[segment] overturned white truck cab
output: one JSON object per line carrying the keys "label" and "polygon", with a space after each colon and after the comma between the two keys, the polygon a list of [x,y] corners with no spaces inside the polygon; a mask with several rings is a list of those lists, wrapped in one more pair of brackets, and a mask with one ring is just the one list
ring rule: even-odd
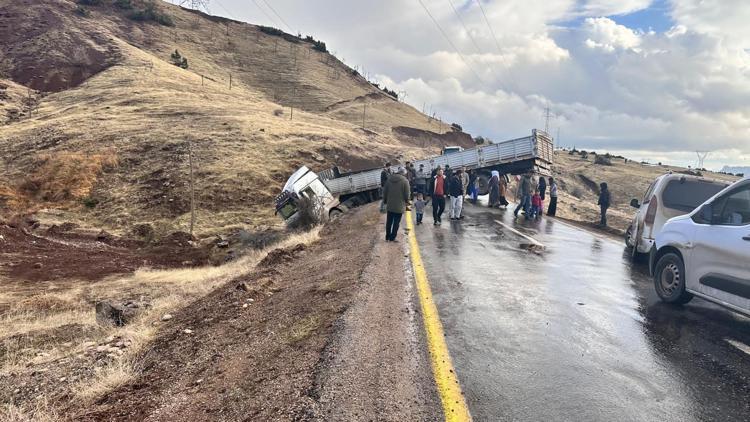
{"label": "overturned white truck cab", "polygon": [[[288,223],[294,221],[297,211],[297,202],[301,197],[309,198],[316,206],[321,207],[321,213],[330,218],[334,218],[351,208],[378,200],[380,196],[380,175],[383,168],[378,168],[347,173],[341,173],[337,167],[317,173],[304,166],[290,176],[281,193],[276,199],[276,213]],[[546,176],[550,175],[554,152],[553,139],[543,131],[534,129],[530,136],[485,145],[419,160],[412,161],[415,167],[424,166],[425,172],[430,172],[437,167],[464,168],[471,170],[476,170],[479,183],[479,194],[487,194],[491,171],[496,170],[503,174],[515,175],[530,172]],[[393,166],[392,171],[396,170],[398,166]]]}

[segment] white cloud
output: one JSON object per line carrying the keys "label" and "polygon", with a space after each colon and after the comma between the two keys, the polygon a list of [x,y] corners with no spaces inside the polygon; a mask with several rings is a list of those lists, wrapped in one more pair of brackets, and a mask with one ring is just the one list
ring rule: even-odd
{"label": "white cloud", "polygon": [[651,4],[651,0],[590,0],[585,3],[583,9],[588,15],[601,16],[620,15],[635,12],[646,8]]}
{"label": "white cloud", "polygon": [[[362,66],[390,88],[408,91],[408,101],[420,109],[425,102],[447,121],[461,123],[468,131],[498,139],[520,135],[543,125],[542,111],[548,104],[559,117],[552,123],[553,135],[559,125],[565,144],[596,149],[629,150],[682,160],[697,148],[715,150],[714,157],[724,157],[739,165],[750,153],[750,57],[745,49],[750,47],[750,0],[670,0],[670,15],[675,25],[665,33],[635,31],[604,16],[630,13],[647,7],[651,0],[481,0],[498,42],[493,38],[475,1],[452,0],[469,30],[465,29],[446,1],[422,0],[479,76],[480,83],[442,36],[418,2],[409,0],[384,0],[377,2],[353,2],[349,0],[322,0],[308,3],[297,0],[274,0],[273,5],[290,24],[322,40],[349,64]],[[223,0],[224,5],[250,21],[274,25],[264,20],[253,3],[243,0]],[[737,155],[720,151],[741,151]]]}
{"label": "white cloud", "polygon": [[633,49],[640,45],[641,39],[638,33],[605,17],[598,18],[589,18],[585,19],[582,30],[589,35],[585,42],[586,46],[590,48],[599,48],[611,52],[617,49]]}

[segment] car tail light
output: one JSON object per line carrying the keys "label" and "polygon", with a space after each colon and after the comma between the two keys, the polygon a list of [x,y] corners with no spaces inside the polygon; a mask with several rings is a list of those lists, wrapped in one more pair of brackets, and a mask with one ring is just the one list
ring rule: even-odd
{"label": "car tail light", "polygon": [[654,224],[656,216],[656,212],[658,207],[658,201],[656,196],[654,196],[651,200],[649,204],[645,218],[645,223],[650,225]]}

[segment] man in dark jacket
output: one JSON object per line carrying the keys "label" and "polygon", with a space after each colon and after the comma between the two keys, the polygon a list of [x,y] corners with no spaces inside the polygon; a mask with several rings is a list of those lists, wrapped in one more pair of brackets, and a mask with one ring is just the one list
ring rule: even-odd
{"label": "man in dark jacket", "polygon": [[528,215],[530,211],[531,201],[531,196],[532,194],[531,189],[532,185],[531,178],[530,174],[524,174],[521,178],[519,184],[518,191],[517,195],[520,201],[514,211],[514,216],[517,217],[520,210],[523,209],[527,219],[529,218]]}
{"label": "man in dark jacket", "polygon": [[383,189],[383,200],[386,206],[387,213],[386,224],[386,241],[395,242],[403,213],[406,211],[410,198],[411,191],[408,180],[406,178],[406,169],[400,167],[398,173],[390,175]]}
{"label": "man in dark jacket", "polygon": [[461,214],[464,190],[463,189],[463,182],[461,176],[461,170],[456,170],[450,178],[449,187],[449,192],[451,199],[451,205],[450,216],[451,220],[458,220],[461,218]]}
{"label": "man in dark jacket", "polygon": [[604,227],[608,226],[607,225],[607,218],[606,214],[611,202],[611,196],[606,182],[602,182],[600,185],[600,193],[598,203],[600,207],[601,216],[600,225]]}
{"label": "man in dark jacket", "polygon": [[381,187],[382,189],[385,185],[391,173],[390,169],[391,165],[390,163],[386,163],[382,171],[380,177],[380,181]]}

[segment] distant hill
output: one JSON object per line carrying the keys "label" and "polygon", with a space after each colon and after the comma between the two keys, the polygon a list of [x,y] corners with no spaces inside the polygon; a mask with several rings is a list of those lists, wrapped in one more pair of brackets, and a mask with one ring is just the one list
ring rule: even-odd
{"label": "distant hill", "polygon": [[[203,14],[161,1],[125,0],[86,1],[88,7],[71,0],[0,0],[0,114],[0,196],[0,216],[42,208],[66,209],[75,217],[116,230],[125,230],[144,221],[168,231],[187,228],[189,205],[188,150],[192,149],[195,158],[199,232],[206,234],[232,226],[265,226],[280,221],[273,214],[272,201],[290,173],[303,163],[319,170],[335,164],[353,169],[380,165],[388,159],[421,157],[439,151],[444,144],[472,146],[471,137],[427,116],[375,86],[332,55],[320,41],[268,28]],[[188,68],[173,65],[176,49]]]}
{"label": "distant hill", "polygon": [[721,172],[736,174],[739,174],[750,175],[750,166],[727,166],[725,165],[721,170]]}

